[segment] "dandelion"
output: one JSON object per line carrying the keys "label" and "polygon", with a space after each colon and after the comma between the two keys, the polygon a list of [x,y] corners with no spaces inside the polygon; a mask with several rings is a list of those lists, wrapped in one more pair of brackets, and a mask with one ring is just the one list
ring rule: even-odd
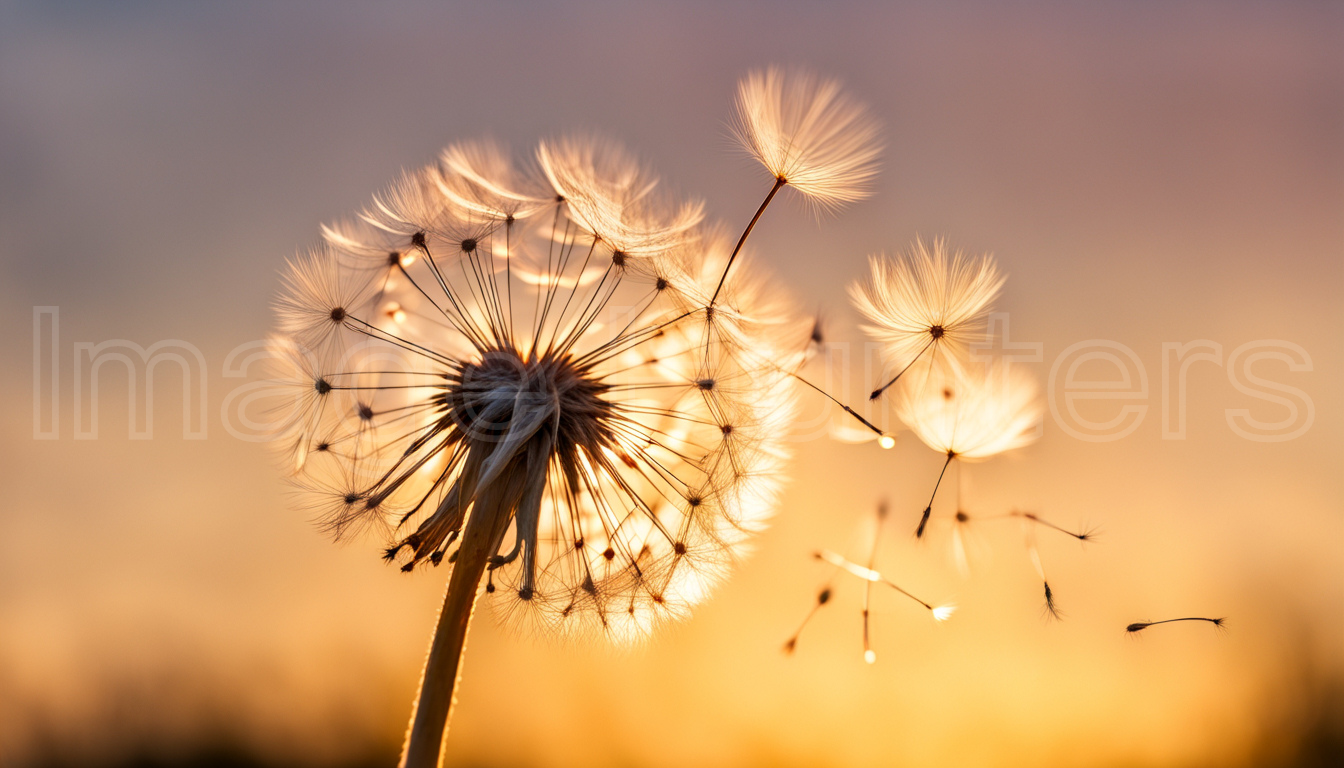
{"label": "dandelion", "polygon": [[1157,621],[1132,623],[1126,626],[1126,633],[1133,635],[1152,626],[1176,622],[1189,621],[1206,622],[1211,624],[1218,629],[1226,629],[1227,618],[1185,617]]}
{"label": "dandelion", "polygon": [[703,224],[703,206],[663,195],[655,176],[619,145],[587,137],[541,142],[531,165],[517,164],[501,146],[486,142],[454,144],[430,167],[404,176],[355,218],[323,228],[325,246],[290,263],[277,307],[288,423],[281,443],[307,509],[337,538],[373,528],[389,536],[384,556],[406,571],[449,563],[451,574],[403,754],[403,766],[437,765],[469,623],[483,579],[485,600],[505,622],[565,638],[598,632],[616,641],[636,640],[705,599],[775,508],[793,403],[792,384],[779,363],[797,354],[781,293],[745,265],[730,273],[746,233],[730,254],[719,231]]}
{"label": "dandelion", "polygon": [[902,387],[895,404],[896,415],[923,443],[947,456],[916,531],[916,537],[922,537],[931,515],[933,503],[949,465],[954,459],[980,460],[1027,445],[1035,439],[1041,408],[1034,379],[1022,368],[996,363],[972,371],[951,365],[931,363],[923,367],[924,375]]}
{"label": "dandelion", "polygon": [[870,399],[876,399],[899,380],[926,352],[935,357],[940,350],[946,351],[942,362],[956,366],[970,341],[983,331],[986,317],[1005,280],[990,256],[970,257],[959,252],[949,253],[943,240],[935,240],[931,249],[917,239],[910,252],[897,259],[875,256],[870,259],[871,274],[867,282],[852,284],[850,291],[852,301],[869,322],[863,328],[884,345],[884,353],[893,365],[900,369],[897,374],[870,394]]}

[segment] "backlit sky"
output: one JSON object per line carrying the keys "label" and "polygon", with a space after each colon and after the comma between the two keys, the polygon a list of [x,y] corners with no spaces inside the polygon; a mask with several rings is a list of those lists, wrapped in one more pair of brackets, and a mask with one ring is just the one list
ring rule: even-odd
{"label": "backlit sky", "polygon": [[[984,525],[976,569],[963,581],[948,558],[946,527],[921,544],[909,537],[942,459],[905,432],[894,449],[801,439],[779,518],[725,587],[688,622],[633,650],[559,646],[506,634],[483,613],[474,624],[450,745],[450,765],[1169,766],[1264,764],[1322,717],[1344,730],[1344,705],[1323,706],[1344,684],[1344,170],[1344,6],[1328,3],[681,3],[653,6],[601,2],[453,4],[241,4],[0,3],[0,316],[11,331],[0,338],[0,477],[0,765],[113,764],[131,754],[185,755],[220,743],[280,764],[338,765],[395,755],[445,580],[442,571],[403,575],[381,562],[376,540],[332,545],[296,510],[265,447],[230,436],[220,415],[228,394],[246,380],[223,375],[228,352],[266,334],[283,258],[317,241],[318,225],[355,210],[402,169],[427,163],[451,140],[493,134],[520,148],[565,130],[596,130],[632,145],[676,190],[705,198],[712,215],[741,228],[769,183],[731,148],[725,128],[736,78],[754,66],[799,63],[840,79],[882,119],[887,150],[874,197],[819,221],[795,202],[771,208],[752,237],[758,253],[851,356],[828,381],[838,395],[860,401],[873,383],[845,287],[864,273],[866,256],[939,235],[969,252],[993,252],[1010,278],[998,308],[1010,314],[1012,339],[1043,344],[1040,380],[1070,344],[1105,339],[1130,348],[1149,377],[1148,412],[1132,434],[1108,443],[1076,439],[1049,416],[1037,445],[961,470],[963,506],[989,515],[1016,507],[1104,532],[1093,546],[1042,536],[1043,556],[1066,620],[1043,621],[1039,586],[1015,524]],[[112,367],[100,392],[98,439],[75,440],[75,344],[179,339],[200,349],[208,368],[206,440],[182,439],[181,375],[166,368],[156,382],[153,439],[128,440],[125,377]],[[1240,391],[1220,365],[1190,367],[1186,439],[1162,438],[1162,343],[1204,339],[1231,351],[1252,341],[1283,340],[1310,355],[1310,371],[1263,360],[1256,374],[1304,393],[1315,421],[1295,440],[1257,443],[1233,433],[1224,411],[1243,408],[1262,422],[1284,419],[1287,408]],[[779,651],[830,572],[809,557],[819,546],[862,555],[880,498],[894,511],[878,565],[915,591],[961,606],[946,626],[886,594],[874,610],[876,666],[861,659],[858,585],[844,582],[789,658]],[[34,307],[59,307],[58,438],[33,440]],[[1186,615],[1230,616],[1227,633],[1179,623],[1126,638],[1126,623]],[[1119,405],[1093,403],[1083,413],[1105,421]],[[806,399],[808,418],[825,419],[824,402]]]}

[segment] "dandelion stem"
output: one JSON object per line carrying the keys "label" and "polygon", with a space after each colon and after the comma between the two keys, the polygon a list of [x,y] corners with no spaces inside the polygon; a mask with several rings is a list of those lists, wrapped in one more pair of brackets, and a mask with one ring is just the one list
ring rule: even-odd
{"label": "dandelion stem", "polygon": [[884,432],[878,427],[852,409],[852,408],[795,372],[787,371],[775,366],[775,368],[797,380],[825,397],[841,407],[844,411],[852,416],[864,426],[879,436],[885,436]]}
{"label": "dandelion stem", "polygon": [[1003,516],[1021,518],[1046,527],[1080,540],[1081,541],[1087,541],[1095,537],[1095,532],[1088,530],[1081,532],[1075,532],[1062,527],[1046,520],[1030,512],[1023,512],[1014,510]]}
{"label": "dandelion stem", "polygon": [[888,437],[881,429],[837,398],[804,377],[795,370],[789,370],[782,367],[772,361],[754,353],[750,350],[744,349],[743,353],[762,365],[792,378],[808,387],[842,408],[846,412],[862,424],[866,428],[880,437]]}
{"label": "dandelion stem", "polygon": [[726,265],[716,290],[711,299],[709,306],[716,304],[717,298],[723,287],[730,269],[733,263],[755,225],[780,188],[787,183],[783,177],[777,177],[776,182],[741,235]]}
{"label": "dandelion stem", "polygon": [[928,505],[922,514],[921,520],[917,527],[916,537],[921,539],[931,514],[932,505],[947,468],[950,463],[957,455],[950,450],[947,454],[947,458],[936,483]]}
{"label": "dandelion stem", "polygon": [[880,582],[918,603],[926,609],[931,611],[935,608],[930,604],[922,600],[899,586],[885,577],[881,577]]}
{"label": "dandelion stem", "polygon": [[896,383],[901,377],[922,355],[937,338],[931,338],[924,347],[888,382],[870,393],[869,400],[877,400],[885,391]]}
{"label": "dandelion stem", "polygon": [[441,763],[441,752],[453,706],[469,627],[482,576],[510,517],[499,509],[492,515],[489,510],[475,510],[467,521],[430,648],[399,768],[437,768]]}
{"label": "dandelion stem", "polygon": [[792,653],[801,634],[818,610],[830,600],[832,593],[832,589],[829,583],[819,592],[816,601],[806,615],[795,633],[788,639],[784,645],[784,651],[787,653]]}

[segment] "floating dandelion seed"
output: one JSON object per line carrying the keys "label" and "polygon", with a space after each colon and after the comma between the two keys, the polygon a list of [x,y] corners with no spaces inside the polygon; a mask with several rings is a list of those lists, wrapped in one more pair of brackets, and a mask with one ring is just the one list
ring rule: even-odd
{"label": "floating dandelion seed", "polygon": [[839,573],[844,572],[863,580],[865,587],[862,610],[862,630],[863,658],[868,665],[875,663],[877,656],[871,642],[871,615],[872,585],[879,583],[885,585],[929,610],[935,621],[940,623],[949,619],[956,610],[953,604],[934,606],[918,598],[875,570],[875,565],[880,537],[887,514],[887,506],[884,502],[878,506],[872,542],[867,566],[859,565],[832,551],[820,550],[814,553],[814,557],[833,566],[834,570],[819,593],[818,600],[807,613],[797,630],[784,644],[785,653],[792,653],[802,632],[814,617],[819,609],[830,601],[834,592],[833,582]]}
{"label": "floating dandelion seed", "polygon": [[883,449],[890,449],[895,443],[894,439],[852,408],[803,376],[800,371],[824,345],[819,321],[815,321],[795,365],[787,365],[789,357],[787,353],[783,358],[785,365],[762,356],[747,348],[742,353],[754,358],[755,363],[773,368],[779,373],[789,377],[825,398],[839,407],[861,425],[862,430],[847,424],[842,426],[830,425],[827,430],[831,436],[843,442],[860,443],[875,439]]}
{"label": "floating dandelion seed", "polygon": [[1045,602],[1045,613],[1048,617],[1056,620],[1060,620],[1064,617],[1055,600],[1054,595],[1048,581],[1043,581]]}
{"label": "floating dandelion seed", "polygon": [[818,610],[829,602],[832,596],[832,588],[829,583],[819,591],[816,600],[793,635],[786,641],[783,647],[785,653],[791,654],[795,651],[797,642],[803,630],[811,620]]}
{"label": "floating dandelion seed", "polygon": [[933,503],[948,466],[954,459],[981,460],[1028,444],[1035,439],[1041,410],[1035,381],[1025,369],[995,363],[981,368],[964,369],[944,363],[931,363],[924,367],[917,381],[909,381],[899,390],[895,405],[896,416],[927,445],[945,455],[946,459],[916,530],[916,537],[922,537],[931,515]]}
{"label": "floating dandelion seed", "polygon": [[[1064,616],[1056,603],[1053,589],[1049,586],[1036,538],[1035,529],[1045,528],[1085,543],[1095,541],[1098,534],[1095,529],[1073,531],[1046,520],[1035,513],[1016,510],[1007,513],[978,518],[983,521],[1011,519],[1018,519],[1023,523],[1024,546],[1036,572],[1041,579],[1045,594],[1045,616],[1058,620]],[[968,568],[963,529],[969,526],[972,518],[966,511],[958,510],[953,535],[954,555],[959,569],[965,577]]]}
{"label": "floating dandelion seed", "polygon": [[726,239],[701,223],[703,207],[658,194],[657,179],[617,144],[569,137],[541,143],[530,171],[492,142],[454,144],[429,168],[405,175],[355,219],[324,227],[325,247],[291,262],[277,308],[288,421],[283,446],[306,503],[338,538],[370,527],[391,532],[385,557],[405,570],[450,563],[452,571],[403,756],[403,766],[437,765],[467,629],[483,575],[486,599],[505,622],[567,637],[595,631],[618,641],[639,638],[703,600],[774,509],[794,395],[782,365],[794,353],[778,292],[745,267],[731,271],[747,233],[729,254]]}
{"label": "floating dandelion seed", "polygon": [[[739,84],[735,109],[734,134],[744,148],[770,172],[775,181],[729,256],[725,276],[754,227],[781,188],[790,186],[821,207],[833,208],[865,198],[867,185],[876,173],[880,147],[876,122],[868,115],[867,107],[845,95],[836,81],[821,78],[804,71],[788,71],[773,68],[748,74]],[[713,307],[723,286],[722,280],[708,303]]]}
{"label": "floating dandelion seed", "polygon": [[926,352],[935,357],[940,350],[946,352],[943,361],[957,367],[968,342],[978,337],[985,327],[985,319],[1005,280],[990,256],[970,257],[958,252],[950,254],[943,240],[935,240],[931,249],[917,239],[910,252],[896,259],[875,256],[870,259],[871,274],[868,280],[851,286],[850,293],[854,304],[869,322],[863,328],[884,345],[884,354],[899,373],[870,393],[870,399],[876,399],[901,378]]}
{"label": "floating dandelion seed", "polygon": [[1094,541],[1098,535],[1098,530],[1090,528],[1079,531],[1073,531],[1046,520],[1034,513],[1017,510],[1013,510],[1001,517],[1021,519],[1058,532],[1083,542]]}
{"label": "floating dandelion seed", "polygon": [[1024,526],[1025,545],[1030,559],[1043,584],[1044,598],[1043,616],[1047,619],[1062,620],[1064,614],[1057,604],[1054,593],[1049,583],[1038,548],[1034,528]]}
{"label": "floating dandelion seed", "polygon": [[1158,621],[1131,623],[1125,628],[1128,634],[1135,634],[1152,626],[1174,622],[1191,621],[1206,622],[1211,624],[1218,629],[1226,629],[1227,618],[1186,617]]}
{"label": "floating dandelion seed", "polygon": [[955,610],[955,606],[951,604],[936,607],[915,596],[887,578],[877,571],[857,564],[836,553],[826,550],[820,550],[813,555],[818,559],[825,561],[856,577],[869,582],[880,583],[891,588],[922,606],[931,612],[935,620],[941,622],[947,620]]}
{"label": "floating dandelion seed", "polygon": [[838,82],[805,71],[771,68],[749,74],[739,83],[733,130],[740,143],[776,179],[775,190],[786,184],[823,208],[833,208],[865,198],[872,179],[876,176],[881,150],[878,126],[865,105],[848,98]]}
{"label": "floating dandelion seed", "polygon": [[[782,187],[789,186],[820,207],[833,209],[866,197],[868,184],[876,174],[881,151],[876,120],[871,119],[866,106],[847,97],[837,81],[821,78],[807,71],[772,68],[748,74],[739,84],[732,130],[746,151],[769,171],[775,181],[727,259],[726,275],[755,225]],[[849,406],[797,374],[796,370],[784,369],[788,375],[832,401],[876,436],[884,449],[894,445],[894,440]],[[814,325],[813,342],[821,344],[820,325]],[[722,280],[708,303],[713,308],[722,287]]]}

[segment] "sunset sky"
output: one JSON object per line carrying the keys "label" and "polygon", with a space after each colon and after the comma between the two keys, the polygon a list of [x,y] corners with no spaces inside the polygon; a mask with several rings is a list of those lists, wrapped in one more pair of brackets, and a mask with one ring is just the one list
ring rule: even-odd
{"label": "sunset sky", "polygon": [[[1053,402],[1037,444],[948,472],[963,508],[987,517],[1017,509],[1102,534],[1089,545],[1039,532],[1041,555],[1065,618],[1050,622],[1018,522],[992,519],[974,527],[970,578],[961,578],[949,550],[955,494],[942,495],[928,540],[910,536],[944,459],[904,430],[891,450],[825,438],[844,414],[806,394],[789,486],[777,518],[723,588],[688,621],[631,650],[514,636],[478,610],[449,741],[449,766],[1231,766],[1304,764],[1307,743],[1344,744],[1344,52],[1344,5],[1324,2],[844,3],[683,2],[658,6],[586,1],[545,3],[241,4],[0,2],[0,315],[12,332],[0,338],[0,466],[8,499],[0,514],[0,766],[118,766],[143,755],[173,762],[225,748],[264,765],[393,765],[446,579],[443,570],[402,574],[380,560],[380,540],[332,544],[294,503],[266,445],[237,437],[231,394],[250,381],[230,354],[267,335],[284,258],[318,241],[320,224],[355,211],[401,170],[427,164],[450,141],[492,135],[525,152],[537,139],[577,129],[617,137],[736,232],[748,220],[771,183],[727,138],[735,82],[752,67],[798,64],[839,79],[880,118],[887,151],[872,198],[823,217],[792,200],[769,209],[753,235],[755,257],[826,323],[832,352],[807,373],[845,401],[863,404],[880,371],[846,294],[873,254],[901,252],[919,237],[994,256],[1010,278],[996,308],[1008,316],[1012,342],[1042,345],[1032,370]],[[125,367],[105,366],[94,401],[76,376],[81,345],[116,340],[200,351],[206,421],[184,424],[183,373],[170,364],[154,371],[151,439],[131,439]],[[811,557],[818,548],[866,558],[878,501],[891,505],[877,567],[913,592],[960,608],[943,626],[896,594],[876,593],[873,666],[862,661],[860,581],[841,579],[790,657],[780,651],[834,570]],[[1135,398],[1066,404],[1070,366],[1087,350],[1108,349],[1130,367],[1079,362],[1073,391],[1128,375]],[[1178,368],[1163,347],[1201,341],[1222,356],[1186,368],[1184,438],[1175,437]],[[1080,437],[1127,406],[1146,408],[1131,433],[1107,441]],[[1190,622],[1125,635],[1126,624],[1181,616],[1229,617],[1226,631]],[[896,417],[880,403],[866,413],[895,431]]]}

